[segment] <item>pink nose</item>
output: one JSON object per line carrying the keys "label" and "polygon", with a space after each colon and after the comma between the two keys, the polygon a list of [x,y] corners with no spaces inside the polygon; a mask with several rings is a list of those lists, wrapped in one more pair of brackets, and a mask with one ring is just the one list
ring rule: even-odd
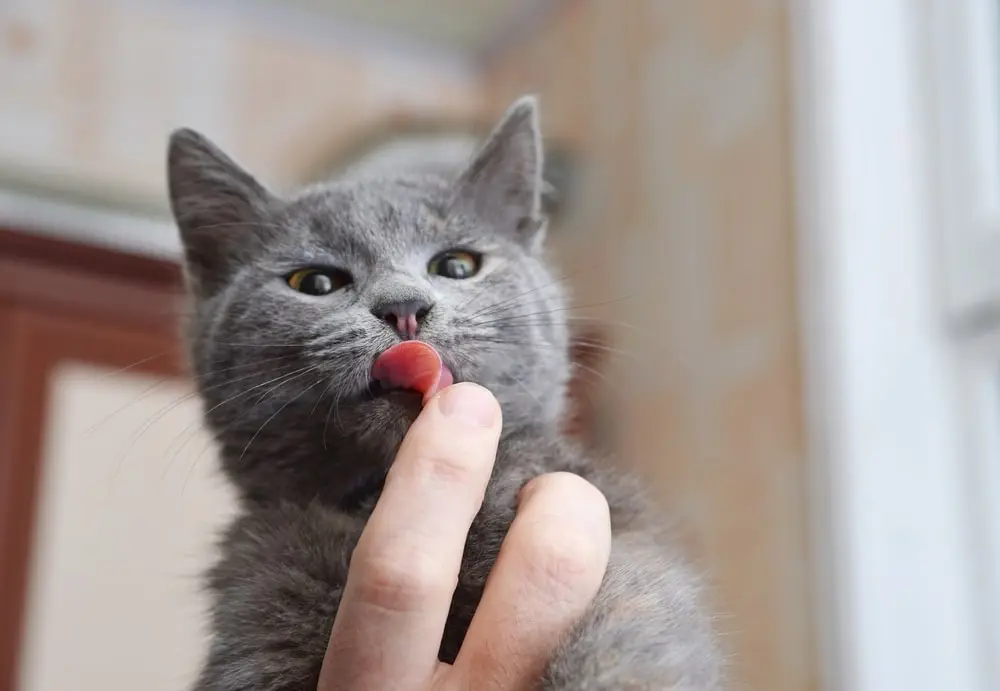
{"label": "pink nose", "polygon": [[416,339],[419,328],[424,319],[431,310],[432,305],[426,301],[417,299],[405,301],[393,302],[378,306],[372,309],[373,314],[390,325],[403,340],[412,340]]}

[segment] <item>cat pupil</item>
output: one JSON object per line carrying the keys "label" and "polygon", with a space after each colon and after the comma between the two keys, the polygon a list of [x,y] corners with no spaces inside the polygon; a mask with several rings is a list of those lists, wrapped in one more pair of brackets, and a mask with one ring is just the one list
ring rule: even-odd
{"label": "cat pupil", "polygon": [[461,251],[450,251],[439,255],[432,261],[428,269],[430,273],[453,279],[463,279],[471,277],[478,272],[480,264],[480,257],[469,252]]}
{"label": "cat pupil", "polygon": [[299,289],[303,292],[312,295],[325,295],[333,292],[333,281],[328,275],[320,273],[312,273],[303,279]]}
{"label": "cat pupil", "polygon": [[449,257],[445,263],[445,273],[449,276],[455,278],[466,278],[471,272],[471,268],[467,262],[461,258],[457,257]]}

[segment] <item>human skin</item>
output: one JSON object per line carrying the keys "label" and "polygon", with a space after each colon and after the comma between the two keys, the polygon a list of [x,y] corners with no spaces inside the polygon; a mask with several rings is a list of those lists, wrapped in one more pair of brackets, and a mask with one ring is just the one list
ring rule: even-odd
{"label": "human skin", "polygon": [[459,572],[467,532],[479,509],[493,465],[501,428],[501,410],[495,398],[479,385],[464,383],[446,388],[430,399],[407,435],[386,480],[385,487],[353,555],[343,598],[333,627],[317,691],[465,691],[525,691],[536,687],[554,649],[587,609],[599,589],[609,559],[611,527],[607,500],[593,485],[570,473],[553,473],[536,478],[521,490],[517,512],[454,666],[439,662],[437,654]]}

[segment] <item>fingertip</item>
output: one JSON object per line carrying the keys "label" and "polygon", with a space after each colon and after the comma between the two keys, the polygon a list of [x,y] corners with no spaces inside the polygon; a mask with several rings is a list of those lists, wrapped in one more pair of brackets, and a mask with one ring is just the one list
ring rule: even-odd
{"label": "fingertip", "polygon": [[[526,544],[531,543],[538,562],[565,563],[575,567],[568,570],[602,576],[610,556],[611,542],[610,509],[606,498],[597,487],[580,476],[566,472],[556,472],[536,477],[524,487],[517,510],[517,518],[532,527],[523,533]],[[550,551],[553,558],[541,558]]]}
{"label": "fingertip", "polygon": [[596,486],[579,475],[564,471],[557,471],[538,476],[526,483],[518,495],[518,512],[530,502],[551,502],[555,505],[571,507],[582,516],[587,516],[597,526],[607,526],[610,536],[610,508],[606,497]]}
{"label": "fingertip", "polygon": [[478,384],[470,382],[461,382],[445,388],[436,394],[432,400],[432,405],[446,418],[465,425],[488,428],[498,428],[502,422],[502,412],[498,401],[490,391]]}

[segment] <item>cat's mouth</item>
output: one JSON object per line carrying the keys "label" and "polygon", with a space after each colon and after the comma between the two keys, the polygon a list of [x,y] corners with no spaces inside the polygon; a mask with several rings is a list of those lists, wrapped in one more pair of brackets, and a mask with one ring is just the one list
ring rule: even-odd
{"label": "cat's mouth", "polygon": [[423,395],[415,390],[402,388],[384,384],[375,379],[369,381],[365,393],[365,397],[371,400],[390,397],[390,396],[411,397],[415,398]]}
{"label": "cat's mouth", "polygon": [[371,369],[371,378],[368,388],[369,394],[373,397],[382,397],[394,392],[413,392],[421,395],[424,403],[440,390],[454,383],[454,375],[434,347],[424,341],[405,341],[386,350],[376,358]]}

